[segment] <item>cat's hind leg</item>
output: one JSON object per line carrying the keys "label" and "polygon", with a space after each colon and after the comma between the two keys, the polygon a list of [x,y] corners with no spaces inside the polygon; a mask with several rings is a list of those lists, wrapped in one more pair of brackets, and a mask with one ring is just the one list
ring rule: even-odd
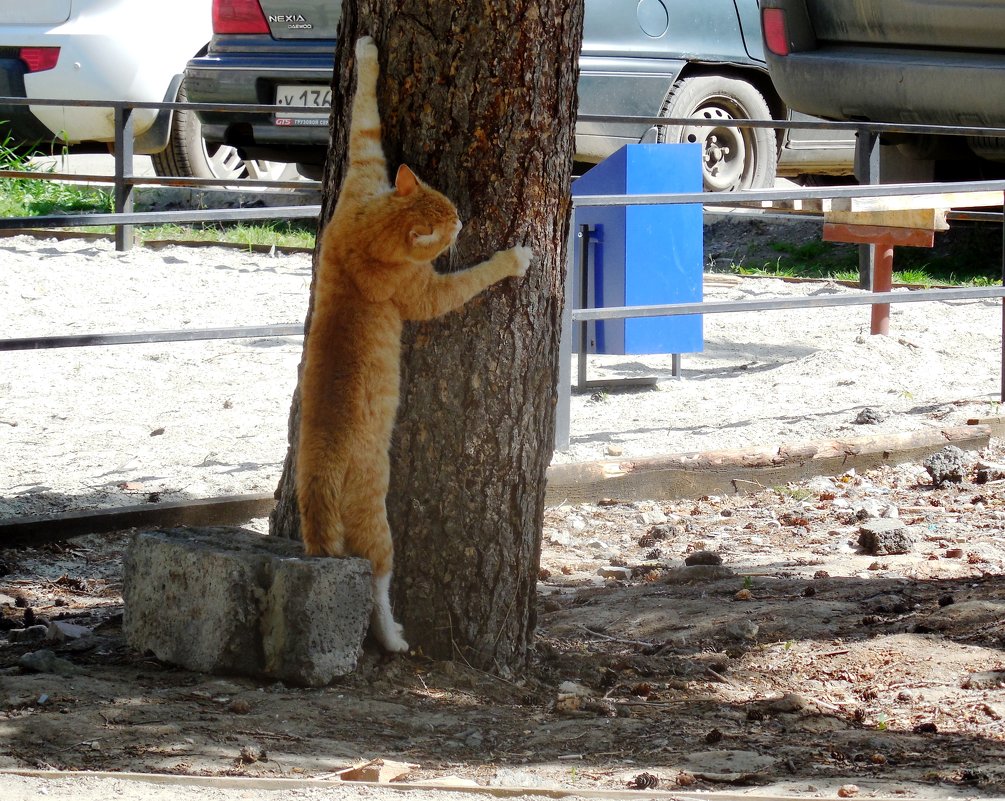
{"label": "cat's hind leg", "polygon": [[408,651],[409,647],[403,636],[403,627],[394,619],[390,601],[390,586],[392,573],[389,571],[379,576],[375,575],[372,580],[373,592],[373,608],[371,614],[371,629],[373,634],[385,650],[396,653],[404,653]]}
{"label": "cat's hind leg", "polygon": [[343,499],[345,534],[348,552],[369,560],[372,572],[372,588],[371,633],[385,650],[396,653],[406,653],[409,647],[403,636],[403,628],[394,618],[391,606],[390,591],[393,563],[393,543],[387,518],[385,501],[389,476],[389,467],[384,459],[375,459],[372,464],[359,467],[347,482]]}

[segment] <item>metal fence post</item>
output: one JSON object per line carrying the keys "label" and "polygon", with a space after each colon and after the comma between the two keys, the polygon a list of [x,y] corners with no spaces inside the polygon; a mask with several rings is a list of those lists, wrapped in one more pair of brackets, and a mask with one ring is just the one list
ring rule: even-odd
{"label": "metal fence post", "polygon": [[[878,135],[872,132],[860,129],[856,134],[856,140],[854,160],[854,176],[860,185],[878,183],[880,174]],[[872,290],[872,279],[874,272],[875,259],[876,253],[874,245],[859,244],[859,284],[861,288]]]}
{"label": "metal fence post", "polygon": [[573,282],[574,261],[576,230],[574,225],[575,207],[571,204],[565,264],[564,291],[564,299],[561,320],[559,355],[559,368],[555,424],[555,450],[560,451],[568,450],[570,443],[572,375],[572,339],[574,334],[572,316],[574,303]]}
{"label": "metal fence post", "polygon": [[[132,213],[134,209],[134,188],[131,182],[127,183],[126,178],[132,178],[133,172],[134,138],[133,109],[120,105],[115,106],[115,171],[114,200],[116,213]],[[117,251],[127,251],[133,246],[134,226],[130,224],[115,223],[115,245]]]}

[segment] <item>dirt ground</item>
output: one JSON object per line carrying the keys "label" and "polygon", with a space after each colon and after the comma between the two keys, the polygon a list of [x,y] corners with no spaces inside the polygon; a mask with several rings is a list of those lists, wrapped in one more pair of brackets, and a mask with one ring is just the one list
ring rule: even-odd
{"label": "dirt ground", "polygon": [[[756,495],[552,508],[547,513],[540,591],[539,631],[532,669],[519,681],[502,680],[458,664],[432,663],[417,656],[387,660],[369,647],[356,674],[327,688],[304,690],[242,678],[191,674],[130,651],[122,641],[121,556],[130,535],[88,536],[51,547],[2,552],[4,627],[59,620],[88,628],[83,638],[59,642],[0,643],[0,767],[266,776],[325,776],[361,760],[384,758],[415,764],[408,779],[461,776],[489,785],[621,790],[632,784],[695,790],[766,790],[809,797],[839,791],[930,798],[1005,794],[1005,497],[1001,483],[952,483],[936,488],[919,464],[760,491]],[[911,535],[909,554],[871,556],[856,544],[863,520],[897,511]],[[61,660],[37,672],[18,667],[21,656],[48,648]],[[681,567],[685,556],[711,551],[723,559],[720,567]],[[1005,461],[1000,445],[984,457]]]}
{"label": "dirt ground", "polygon": [[[121,558],[131,532],[84,537],[40,548],[0,550],[0,608],[4,630],[36,625],[42,640],[0,639],[0,769],[141,771],[204,775],[327,777],[359,761],[382,758],[411,763],[408,780],[461,776],[483,785],[608,790],[631,787],[802,796],[986,797],[1005,794],[1005,483],[968,465],[961,481],[935,486],[924,466],[910,464],[725,497],[553,507],[546,512],[536,648],[528,675],[513,681],[416,656],[388,659],[368,647],[356,674],[325,689],[300,689],[243,678],[192,674],[129,650],[122,639]],[[299,353],[297,340],[258,340],[250,343],[49,352],[27,363],[4,353],[0,512],[5,516],[272,489],[285,447],[285,417]],[[894,321],[903,335],[878,342],[824,310],[812,325],[752,320],[719,328],[707,320],[705,355],[685,358],[691,381],[662,381],[656,393],[574,397],[573,458],[602,458],[614,443],[628,454],[685,443],[672,451],[867,433],[854,420],[867,404],[886,420],[867,432],[956,424],[959,416],[994,413],[1000,306],[981,304],[903,304]],[[21,280],[2,285],[2,336],[19,336],[77,331],[153,328],[302,320],[310,262],[180,249],[116,257],[98,243],[3,244]],[[901,554],[871,554],[858,544],[861,527],[877,520],[902,521]],[[633,372],[636,360],[614,359],[597,369],[616,376]],[[727,287],[734,298],[777,291],[763,284]],[[686,568],[683,561],[707,550],[723,563]],[[50,650],[57,660],[24,668],[23,656]],[[716,425],[695,406],[726,401]],[[1005,463],[1005,444],[994,439],[984,461]],[[206,371],[226,374],[226,383],[199,383]],[[249,367],[249,351],[265,363]]]}

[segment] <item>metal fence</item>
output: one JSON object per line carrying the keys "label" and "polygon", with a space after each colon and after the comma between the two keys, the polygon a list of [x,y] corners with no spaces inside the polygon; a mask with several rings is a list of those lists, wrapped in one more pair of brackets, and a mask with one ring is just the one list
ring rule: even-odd
{"label": "metal fence", "polygon": [[[0,104],[47,105],[103,105],[114,109],[116,125],[115,176],[85,176],[46,172],[0,171],[0,178],[58,179],[113,183],[116,212],[109,214],[79,214],[0,219],[0,230],[115,225],[117,250],[131,246],[134,225],[182,222],[317,218],[320,206],[280,206],[262,209],[210,209],[142,213],[134,211],[133,190],[137,183],[168,186],[233,187],[234,179],[155,178],[139,177],[132,174],[132,110],[139,108],[227,111],[235,114],[276,112],[276,106],[213,105],[188,103],[134,103],[0,98]],[[582,233],[570,225],[565,306],[562,330],[556,445],[561,450],[569,446],[573,331],[592,320],[759,311],[782,311],[799,308],[998,298],[1005,298],[1005,225],[1003,221],[1003,287],[916,290],[907,293],[853,292],[810,298],[774,298],[737,302],[709,302],[627,307],[575,308],[571,279],[575,237]],[[704,193],[575,197],[572,207],[698,203],[706,207],[754,206],[780,201],[803,201],[958,192],[1005,192],[1005,181],[979,181],[975,182],[847,186],[810,189],[750,190],[720,195]],[[0,340],[0,351],[208,339],[302,335],[302,326],[260,325],[235,328],[27,338]],[[877,137],[884,133],[909,133],[1005,136],[1005,130],[970,127],[762,120],[736,121],[736,127],[805,128],[855,131],[859,138],[856,159],[860,180],[874,178],[869,166]],[[699,119],[581,116],[580,122],[643,123],[648,125],[699,124]],[[318,188],[317,182],[242,180],[240,186],[281,189]],[[1005,401],[1005,307],[1003,303],[1002,396]],[[968,214],[971,219],[1005,221],[1005,203],[1002,214]],[[578,358],[588,358],[584,347]]]}

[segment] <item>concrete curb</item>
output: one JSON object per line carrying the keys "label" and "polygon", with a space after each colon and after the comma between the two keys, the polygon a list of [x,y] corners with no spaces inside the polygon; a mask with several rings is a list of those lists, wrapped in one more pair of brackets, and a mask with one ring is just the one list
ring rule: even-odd
{"label": "concrete curb", "polygon": [[821,475],[839,475],[850,469],[862,470],[921,459],[949,445],[970,450],[978,450],[987,447],[993,432],[989,425],[969,425],[937,430],[927,430],[869,437],[732,450],[697,452],[636,459],[608,460],[551,466],[547,473],[546,502],[550,504],[595,502],[608,498],[627,500],[666,500],[715,494],[733,494],[749,492]]}

